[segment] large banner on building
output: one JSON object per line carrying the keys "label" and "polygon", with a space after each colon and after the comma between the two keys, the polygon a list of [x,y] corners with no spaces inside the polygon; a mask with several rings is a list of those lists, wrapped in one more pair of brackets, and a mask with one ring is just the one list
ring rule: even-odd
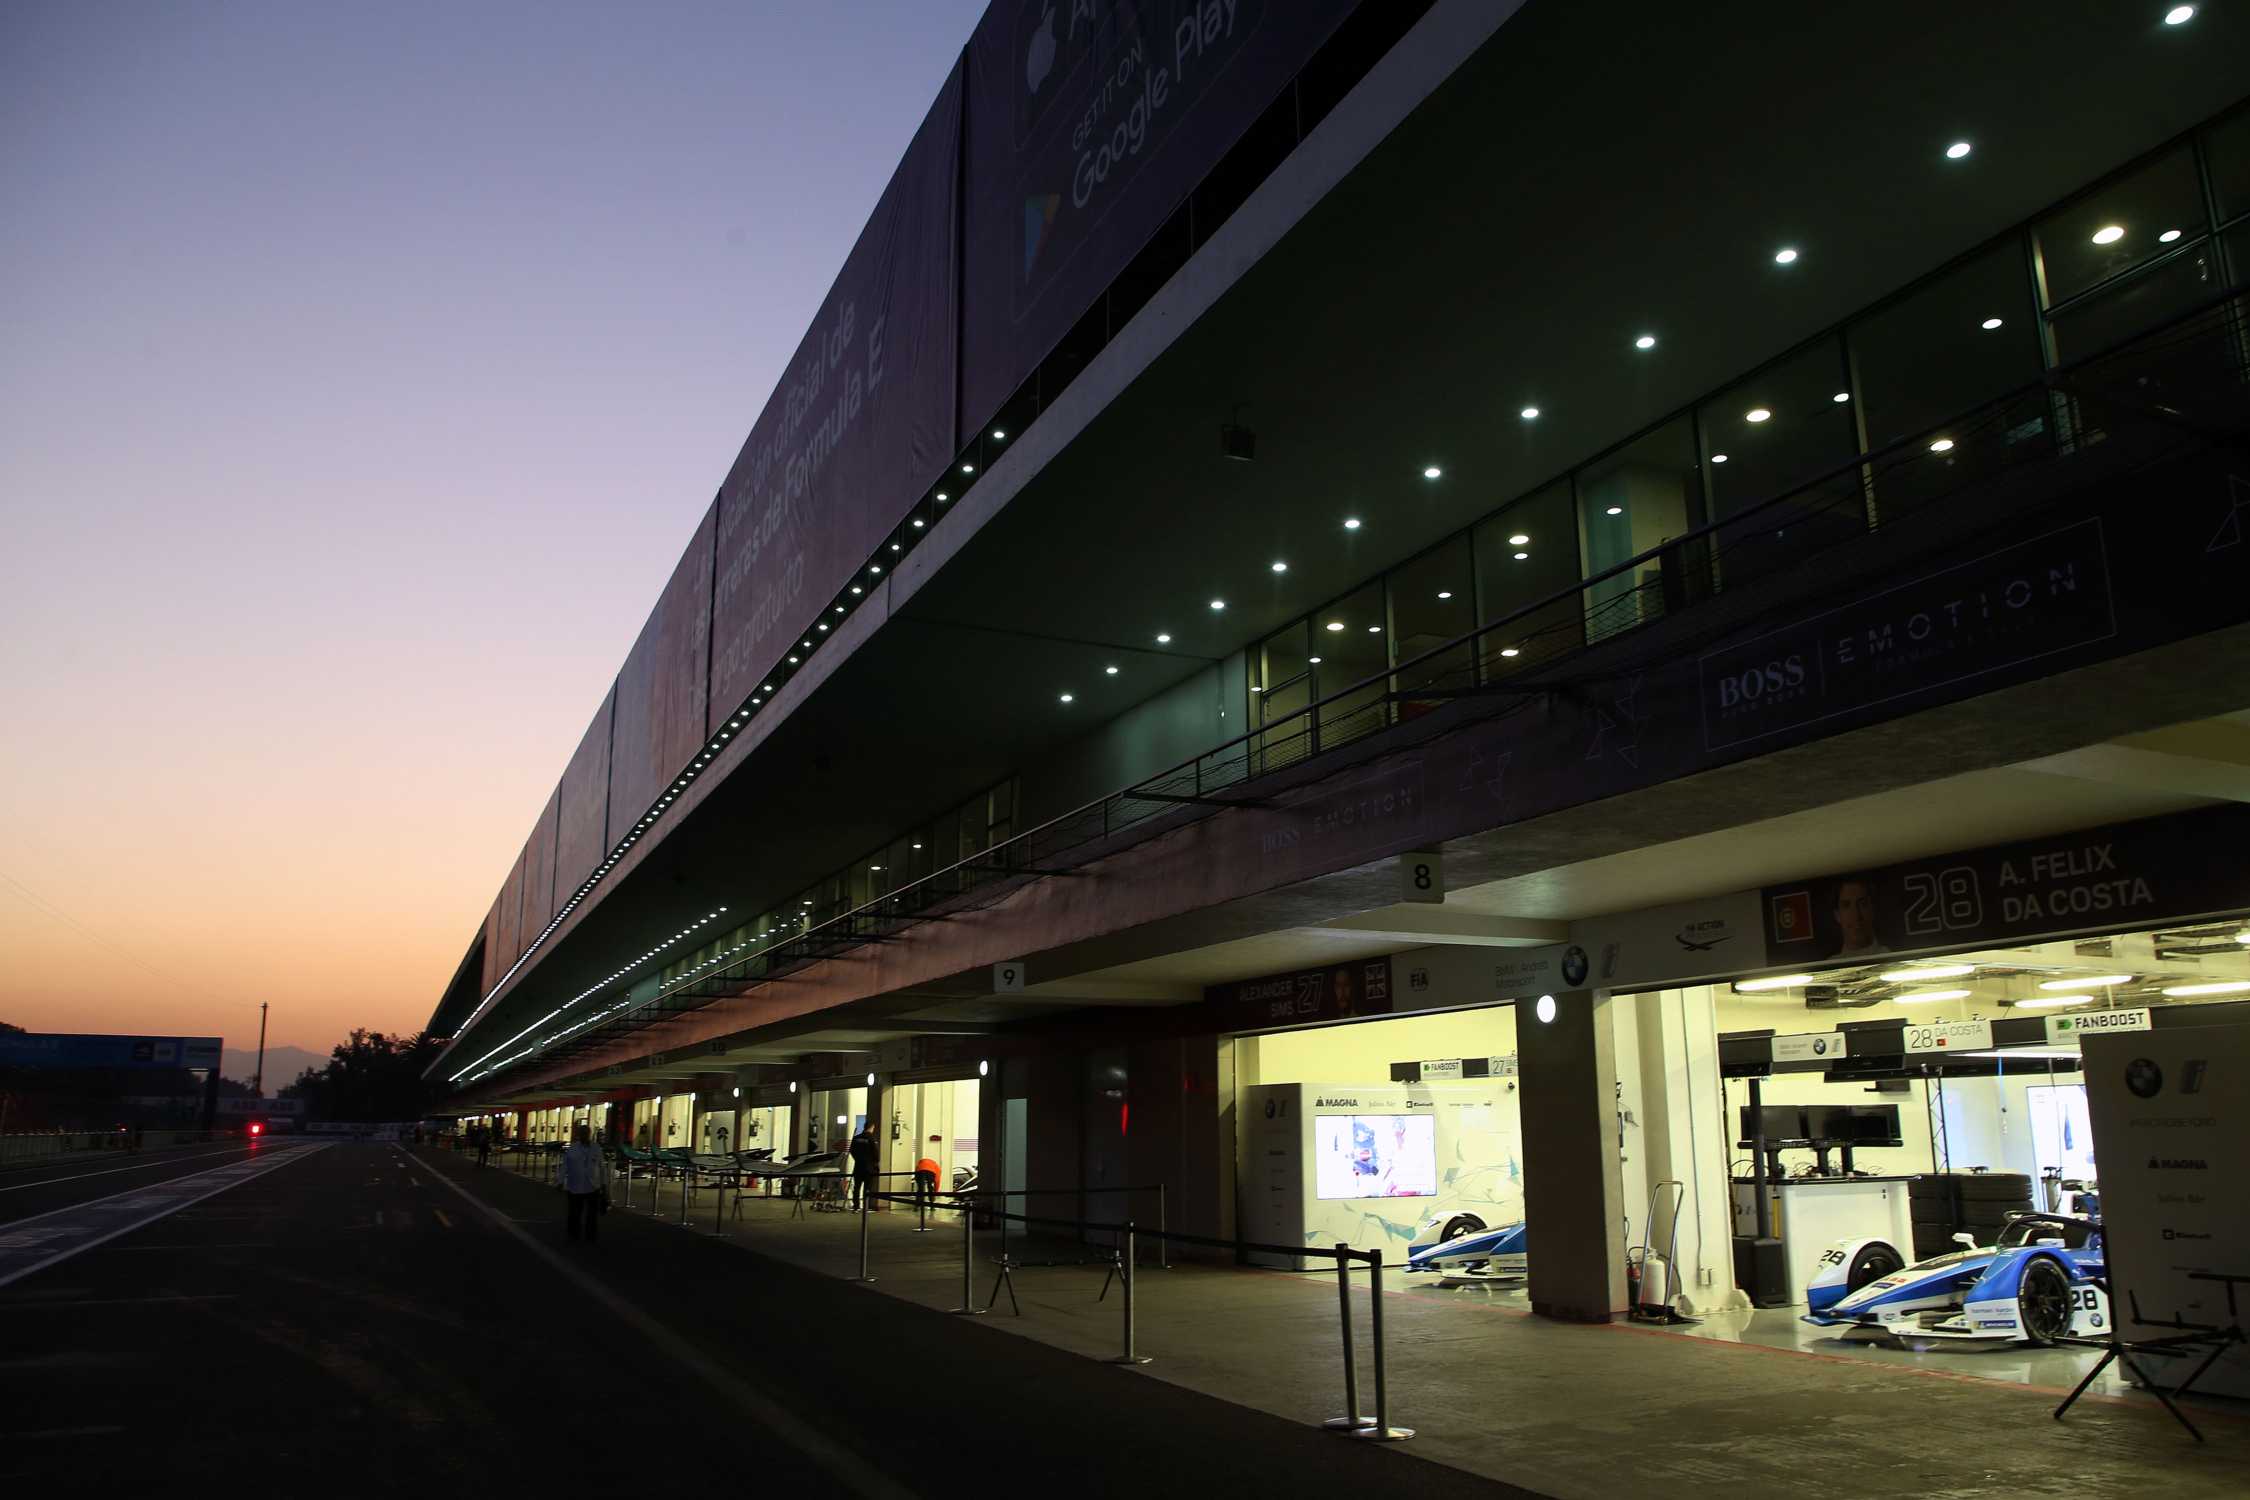
{"label": "large banner on building", "polygon": [[961,76],[957,66],[909,147],[728,476],[719,499],[709,730],[734,711],[815,622],[937,477],[953,452],[958,188]]}
{"label": "large banner on building", "polygon": [[968,185],[961,438],[997,411],[1353,10],[1356,0],[1002,0],[989,8],[968,48]]}
{"label": "large banner on building", "polygon": [[614,683],[565,768],[558,790],[555,882],[558,908],[596,868],[608,848],[606,827],[612,718],[615,696]]}
{"label": "large banner on building", "polygon": [[717,502],[707,510],[620,671],[614,688],[606,843],[614,847],[688,763],[704,741],[711,628],[713,544]]}
{"label": "large banner on building", "polygon": [[221,1065],[222,1039],[215,1037],[157,1037],[124,1035],[0,1032],[0,1067],[60,1069],[150,1068],[157,1069],[215,1069]]}
{"label": "large banner on building", "polygon": [[2044,939],[2075,930],[2104,930],[2230,912],[2250,905],[2250,875],[2239,861],[2211,857],[2213,850],[2239,848],[2250,835],[2250,807],[2227,805],[2140,821],[1787,883],[1762,892],[1768,962],[1843,961],[1917,951]]}

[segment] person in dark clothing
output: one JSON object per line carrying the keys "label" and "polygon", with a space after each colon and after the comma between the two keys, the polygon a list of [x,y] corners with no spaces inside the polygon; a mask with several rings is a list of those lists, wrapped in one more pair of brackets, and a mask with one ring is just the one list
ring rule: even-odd
{"label": "person in dark clothing", "polygon": [[472,1129],[472,1136],[477,1156],[477,1167],[482,1168],[487,1165],[491,1147],[491,1136],[489,1128],[480,1124]]}
{"label": "person in dark clothing", "polygon": [[852,1163],[852,1203],[855,1208],[859,1207],[865,1193],[872,1191],[875,1180],[878,1149],[871,1123],[851,1139],[848,1148]]}

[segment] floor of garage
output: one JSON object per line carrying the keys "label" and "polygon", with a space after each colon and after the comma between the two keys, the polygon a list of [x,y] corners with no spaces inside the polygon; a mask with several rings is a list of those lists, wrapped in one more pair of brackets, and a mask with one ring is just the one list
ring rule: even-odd
{"label": "floor of garage", "polygon": [[[1655,1493],[1742,1497],[1821,1493],[1873,1500],[2004,1491],[2016,1497],[2250,1494],[2250,1407],[2218,1400],[2192,1406],[2209,1442],[2198,1446],[2145,1394],[2108,1380],[2059,1424],[2049,1414],[2086,1364],[2078,1351],[1924,1356],[1801,1337],[1788,1313],[1747,1313],[1680,1332],[1625,1325],[1571,1326],[1532,1316],[1504,1289],[1403,1286],[1385,1278],[1390,1420],[1418,1431],[1410,1446],[1422,1458],[1562,1497]],[[1138,1351],[1154,1361],[1121,1378],[1154,1378],[1311,1424],[1343,1411],[1339,1302],[1333,1277],[1179,1263],[1138,1277]],[[1017,1269],[1018,1316],[1002,1290],[990,1323],[1101,1360],[1121,1352],[1120,1298],[1098,1263]],[[915,1234],[912,1212],[874,1214],[868,1228],[872,1291],[941,1309],[962,1303],[960,1217],[934,1215],[932,1233]],[[726,1239],[756,1253],[843,1277],[858,1271],[859,1219],[843,1212],[796,1215],[789,1200],[751,1197],[716,1217]],[[1363,1413],[1373,1410],[1365,1276],[1354,1289]],[[998,1236],[979,1233],[972,1279],[976,1306],[992,1299]],[[698,1194],[685,1232],[713,1234],[714,1200]],[[661,1188],[654,1216],[678,1219],[677,1188]],[[633,1211],[650,1211],[644,1181]]]}

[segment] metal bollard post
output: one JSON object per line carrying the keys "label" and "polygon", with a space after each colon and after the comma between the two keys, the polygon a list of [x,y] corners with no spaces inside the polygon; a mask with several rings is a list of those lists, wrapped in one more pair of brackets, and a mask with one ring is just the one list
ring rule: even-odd
{"label": "metal bollard post", "polygon": [[1141,1365],[1151,1362],[1149,1357],[1138,1355],[1136,1349],[1135,1294],[1135,1277],[1134,1264],[1136,1253],[1135,1225],[1129,1220],[1125,1227],[1121,1263],[1122,1287],[1123,1353],[1110,1363],[1125,1365]]}
{"label": "metal bollard post", "polygon": [[[973,1235],[974,1215],[973,1202],[963,1202],[963,1297],[961,1306],[951,1310],[954,1314],[974,1316],[984,1311],[974,1305],[972,1278],[973,1274]],[[1003,1207],[1003,1229],[1005,1225],[1005,1208]]]}
{"label": "metal bollard post", "polygon": [[1159,1218],[1159,1269],[1169,1270],[1168,1247],[1167,1193],[1165,1185],[1161,1182],[1157,1185]]}
{"label": "metal bollard post", "polygon": [[1374,1420],[1357,1412],[1358,1396],[1349,1282],[1351,1259],[1350,1246],[1338,1243],[1336,1269],[1341,1312],[1344,1379],[1346,1414],[1325,1420],[1322,1425],[1330,1430],[1352,1433],[1371,1426]]}
{"label": "metal bollard post", "polygon": [[1380,1442],[1402,1441],[1415,1435],[1413,1429],[1389,1425],[1383,1330],[1382,1252],[1379,1246],[1372,1252],[1371,1271],[1371,1334],[1373,1346],[1372,1358],[1375,1388],[1375,1420],[1373,1425],[1357,1429],[1350,1435]]}
{"label": "metal bollard post", "polygon": [[680,1225],[685,1228],[688,1222],[690,1173],[693,1168],[682,1168],[680,1175]]}
{"label": "metal bollard post", "polygon": [[859,1274],[847,1280],[863,1284],[870,1283],[875,1279],[869,1272],[869,1221],[874,1186],[871,1182],[861,1194],[859,1221]]}
{"label": "metal bollard post", "polygon": [[[724,1201],[724,1178],[720,1177],[714,1180],[714,1234],[723,1236],[725,1231],[723,1215]],[[739,1181],[736,1188],[739,1196]]]}

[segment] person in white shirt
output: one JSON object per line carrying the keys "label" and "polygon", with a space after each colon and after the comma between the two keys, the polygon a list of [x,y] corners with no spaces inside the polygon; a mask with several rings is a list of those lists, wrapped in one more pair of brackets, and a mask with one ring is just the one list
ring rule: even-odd
{"label": "person in white shirt", "polygon": [[575,1125],[573,1143],[562,1152],[559,1186],[567,1197],[566,1234],[572,1241],[583,1237],[589,1244],[597,1241],[600,1216],[606,1208],[609,1176],[608,1164],[599,1149],[592,1144],[588,1125]]}

